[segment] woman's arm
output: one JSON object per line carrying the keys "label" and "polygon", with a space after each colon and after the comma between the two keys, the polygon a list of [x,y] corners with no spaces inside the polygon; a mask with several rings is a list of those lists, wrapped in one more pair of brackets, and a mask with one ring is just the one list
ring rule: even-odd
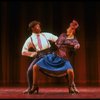
{"label": "woman's arm", "polygon": [[55,45],[59,48],[63,45],[64,45],[64,43],[65,39],[64,34],[61,34],[58,38],[56,42],[55,41]]}
{"label": "woman's arm", "polygon": [[80,47],[80,45],[77,39],[75,39],[74,44],[74,49],[79,49]]}

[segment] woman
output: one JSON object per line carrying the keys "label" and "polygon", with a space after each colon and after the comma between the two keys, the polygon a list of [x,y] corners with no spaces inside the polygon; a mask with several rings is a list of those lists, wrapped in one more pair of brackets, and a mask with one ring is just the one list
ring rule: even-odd
{"label": "woman", "polygon": [[36,63],[33,67],[33,86],[31,92],[30,90],[30,94],[34,93],[36,90],[38,94],[39,87],[38,86],[38,75],[39,69],[42,69],[53,72],[61,72],[65,71],[68,76],[69,84],[69,93],[79,93],[79,92],[76,87],[74,81],[74,73],[71,63],[70,65],[69,57],[70,57],[69,53],[71,49],[75,49],[75,50],[80,48],[80,45],[74,35],[75,35],[75,32],[78,27],[79,26],[77,21],[73,20],[70,24],[69,28],[66,31],[66,33],[63,33],[61,34],[56,42],[56,44],[57,48],[55,52],[47,55]]}

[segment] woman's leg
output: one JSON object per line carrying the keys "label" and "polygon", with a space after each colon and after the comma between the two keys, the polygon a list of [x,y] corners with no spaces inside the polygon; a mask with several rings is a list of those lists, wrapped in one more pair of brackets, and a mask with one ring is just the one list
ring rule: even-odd
{"label": "woman's leg", "polygon": [[74,73],[73,69],[68,69],[67,71],[69,84],[69,93],[79,93],[79,92],[76,87],[74,81]]}

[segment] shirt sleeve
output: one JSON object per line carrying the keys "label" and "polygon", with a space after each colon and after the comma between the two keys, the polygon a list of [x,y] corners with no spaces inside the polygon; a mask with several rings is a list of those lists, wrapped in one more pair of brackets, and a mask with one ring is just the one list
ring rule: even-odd
{"label": "shirt sleeve", "polygon": [[30,47],[34,48],[34,46],[32,44],[30,36],[25,42],[22,48],[22,53],[21,51],[22,55],[26,56],[33,57],[34,52],[29,51],[29,48],[32,48]]}
{"label": "shirt sleeve", "polygon": [[52,34],[53,33],[49,33],[45,32],[46,33],[42,33],[46,36],[47,39],[53,42],[57,42],[55,41],[59,38],[57,36]]}

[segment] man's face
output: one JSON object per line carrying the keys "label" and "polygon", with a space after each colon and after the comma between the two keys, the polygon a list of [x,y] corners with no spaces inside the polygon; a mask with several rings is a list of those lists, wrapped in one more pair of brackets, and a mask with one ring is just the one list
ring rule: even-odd
{"label": "man's face", "polygon": [[32,32],[39,33],[41,32],[41,29],[40,24],[36,24],[33,28],[32,26]]}

